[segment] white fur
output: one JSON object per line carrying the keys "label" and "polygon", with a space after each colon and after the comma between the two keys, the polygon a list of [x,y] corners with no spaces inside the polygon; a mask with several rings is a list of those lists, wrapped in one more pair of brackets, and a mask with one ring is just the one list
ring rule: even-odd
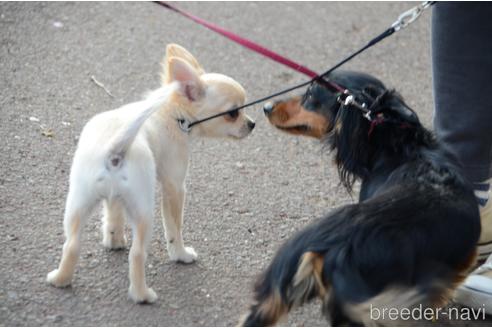
{"label": "white fur", "polygon": [[82,226],[97,203],[103,202],[103,246],[113,249],[125,247],[124,223],[126,218],[132,229],[133,235],[129,258],[129,276],[130,280],[129,295],[135,302],[154,302],[157,298],[155,292],[147,286],[145,278],[145,261],[152,230],[156,181],[161,191],[161,209],[170,260],[191,263],[198,257],[192,247],[185,247],[182,237],[183,206],[185,194],[184,181],[186,176],[189,157],[189,141],[195,136],[231,137],[242,138],[250,133],[252,120],[242,113],[235,121],[220,117],[196,126],[187,134],[178,128],[177,118],[192,120],[215,114],[244,103],[245,97],[243,88],[231,78],[218,74],[205,74],[194,57],[178,45],[168,45],[166,53],[166,69],[162,87],[149,95],[145,100],[129,104],[117,109],[96,115],[86,125],[82,131],[74,158],[70,175],[70,186],[65,209],[64,228],[66,239],[59,268],[47,274],[48,282],[58,287],[68,286],[71,282],[80,250],[80,234]]}

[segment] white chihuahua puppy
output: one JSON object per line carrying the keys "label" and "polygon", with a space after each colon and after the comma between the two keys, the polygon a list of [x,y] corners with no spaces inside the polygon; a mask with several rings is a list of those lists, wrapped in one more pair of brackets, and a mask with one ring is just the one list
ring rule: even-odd
{"label": "white chihuahua puppy", "polygon": [[155,302],[157,294],[147,286],[145,275],[146,248],[151,239],[156,181],[161,189],[161,210],[169,255],[172,260],[191,263],[198,257],[193,248],[184,246],[182,235],[183,209],[185,190],[184,184],[189,160],[189,143],[195,136],[244,138],[254,129],[254,122],[242,112],[235,112],[195,125],[188,133],[180,128],[179,120],[190,122],[245,104],[245,91],[239,83],[225,75],[205,73],[195,58],[185,49],[175,44],[167,45],[161,88],[151,93],[145,100],[129,104],[117,109],[96,115],[88,122],[82,131],[72,165],[64,219],[65,242],[59,267],[47,275],[48,282],[58,287],[68,286],[71,282],[80,251],[80,234],[83,224],[96,205],[102,201],[104,206],[103,225],[103,246],[113,249],[125,247],[124,223],[126,218],[132,229],[132,244],[129,254],[129,297],[136,302]]}

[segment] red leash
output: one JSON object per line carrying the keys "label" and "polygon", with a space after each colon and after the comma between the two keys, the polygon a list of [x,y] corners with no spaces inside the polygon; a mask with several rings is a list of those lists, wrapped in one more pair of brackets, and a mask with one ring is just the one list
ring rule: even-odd
{"label": "red leash", "polygon": [[189,132],[192,126],[222,116],[276,97],[308,85],[316,81],[340,93],[337,100],[343,106],[354,106],[363,111],[363,115],[371,121],[370,114],[371,112],[366,109],[365,104],[359,104],[351,93],[343,87],[335,83],[324,78],[332,72],[352,59],[396,32],[407,26],[417,19],[422,13],[426,9],[433,5],[436,1],[426,1],[403,13],[399,17],[390,27],[374,38],[361,48],[343,59],[326,71],[320,75],[304,66],[297,63],[249,40],[239,36],[220,27],[179,9],[164,1],[153,1],[160,5],[200,24],[251,50],[261,54],[273,60],[291,68],[310,77],[310,80],[277,92],[235,108],[192,122],[188,122],[184,119],[178,120],[181,128],[184,132]]}
{"label": "red leash", "polygon": [[247,39],[237,35],[218,26],[193,15],[183,11],[164,1],[156,1],[154,2],[184,16],[196,22],[197,23],[210,29],[243,46],[249,49],[265,56],[275,61],[291,68],[312,78],[318,77],[318,74],[308,68],[289,59]]}

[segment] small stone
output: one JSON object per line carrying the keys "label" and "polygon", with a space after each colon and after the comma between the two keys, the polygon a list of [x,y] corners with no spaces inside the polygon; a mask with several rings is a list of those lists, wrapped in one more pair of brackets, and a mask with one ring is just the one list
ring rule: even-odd
{"label": "small stone", "polygon": [[56,322],[54,323],[61,322],[63,320],[63,316],[61,315],[52,315],[47,317],[48,320],[51,321]]}
{"label": "small stone", "polygon": [[48,128],[49,129],[43,129],[41,133],[44,136],[50,138],[54,137],[54,131],[52,129]]}
{"label": "small stone", "polygon": [[12,234],[9,234],[8,237],[9,240],[12,241],[18,240],[18,237]]}
{"label": "small stone", "polygon": [[8,298],[11,299],[16,299],[18,298],[18,294],[16,292],[12,291],[8,291]]}

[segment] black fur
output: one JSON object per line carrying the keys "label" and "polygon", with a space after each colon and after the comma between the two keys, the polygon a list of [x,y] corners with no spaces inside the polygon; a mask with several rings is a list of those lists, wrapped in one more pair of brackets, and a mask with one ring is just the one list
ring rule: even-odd
{"label": "black fur", "polygon": [[[422,302],[432,304],[454,286],[472,264],[480,231],[480,224],[478,208],[471,185],[464,176],[455,158],[445,151],[431,133],[420,124],[416,115],[396,92],[388,91],[382,83],[369,75],[349,72],[340,72],[332,75],[331,79],[355,93],[358,100],[369,105],[378,100],[372,116],[379,119],[379,125],[371,124],[356,107],[341,108],[335,99],[338,95],[319,84],[312,85],[303,97],[302,102],[304,109],[321,112],[332,121],[332,130],[327,134],[325,142],[333,151],[342,182],[349,190],[358,178],[362,184],[358,203],[339,208],[302,231],[285,243],[279,250],[267,270],[261,275],[255,287],[255,303],[243,324],[248,325],[273,325],[278,318],[270,318],[257,310],[275,292],[280,293],[286,311],[306,300],[322,295],[324,312],[336,324],[341,324],[349,318],[343,310],[345,304],[359,304],[376,296],[391,287],[415,288],[422,297]],[[303,255],[312,252],[323,255],[323,283],[330,292],[324,296],[314,287],[303,295],[303,300],[293,299],[293,280]]]}

